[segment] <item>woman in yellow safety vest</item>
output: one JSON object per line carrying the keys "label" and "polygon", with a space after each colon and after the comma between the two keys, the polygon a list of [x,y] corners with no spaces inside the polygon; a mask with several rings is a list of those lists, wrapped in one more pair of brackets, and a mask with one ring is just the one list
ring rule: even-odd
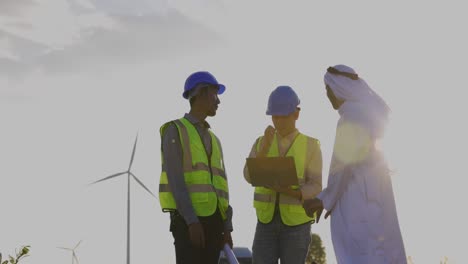
{"label": "woman in yellow safety vest", "polygon": [[[294,158],[297,175],[298,185],[290,186],[257,186],[255,189],[253,202],[258,220],[252,249],[253,257],[253,263],[277,263],[279,258],[282,263],[295,264],[304,264],[309,247],[311,226],[314,221],[314,217],[309,217],[303,207],[303,199],[312,199],[322,190],[322,159],[319,141],[300,133],[296,127],[296,121],[299,116],[300,109],[298,106],[300,102],[299,98],[292,88],[288,86],[279,86],[270,95],[266,114],[271,115],[274,127],[270,126],[265,130],[264,136],[259,137],[253,145],[249,157],[282,157],[289,156]],[[247,182],[251,182],[249,170],[246,163],[244,170],[244,176]]]}

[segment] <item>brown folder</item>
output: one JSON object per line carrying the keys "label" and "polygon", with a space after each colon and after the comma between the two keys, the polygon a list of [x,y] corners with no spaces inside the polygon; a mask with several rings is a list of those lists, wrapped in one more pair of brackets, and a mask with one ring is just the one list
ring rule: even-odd
{"label": "brown folder", "polygon": [[247,158],[246,160],[252,186],[260,186],[277,185],[286,187],[293,185],[298,185],[298,181],[297,176],[296,169],[293,157],[264,157],[260,158]]}

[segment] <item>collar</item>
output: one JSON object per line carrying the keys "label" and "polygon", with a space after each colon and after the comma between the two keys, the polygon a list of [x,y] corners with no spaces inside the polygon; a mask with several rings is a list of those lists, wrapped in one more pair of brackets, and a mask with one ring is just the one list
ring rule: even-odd
{"label": "collar", "polygon": [[277,135],[278,140],[284,142],[292,142],[296,137],[299,133],[298,129],[296,128],[294,131],[283,137],[278,133],[276,133]]}
{"label": "collar", "polygon": [[184,116],[184,118],[188,120],[188,121],[194,125],[199,125],[208,129],[210,128],[210,126],[208,122],[204,121],[200,121],[195,117],[189,113],[186,113]]}

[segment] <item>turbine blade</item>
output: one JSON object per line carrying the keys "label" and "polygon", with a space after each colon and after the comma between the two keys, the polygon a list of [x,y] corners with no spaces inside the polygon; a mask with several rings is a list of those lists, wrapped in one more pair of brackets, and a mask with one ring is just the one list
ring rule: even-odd
{"label": "turbine blade", "polygon": [[154,194],[138,179],[134,174],[130,172],[130,173],[135,180],[151,195],[156,198]]}
{"label": "turbine blade", "polygon": [[73,249],[62,247],[57,247],[57,248],[65,250],[72,251]]}
{"label": "turbine blade", "polygon": [[128,173],[126,172],[122,172],[118,173],[111,175],[99,180],[92,183],[89,185],[95,184],[99,182],[101,182],[115,177]]}
{"label": "turbine blade", "polygon": [[131,169],[134,158],[135,153],[136,149],[137,142],[138,138],[138,134],[137,134],[134,144],[134,145],[131,158],[128,170],[129,172],[130,170]]}
{"label": "turbine blade", "polygon": [[82,241],[81,239],[74,248],[75,249],[79,246]]}

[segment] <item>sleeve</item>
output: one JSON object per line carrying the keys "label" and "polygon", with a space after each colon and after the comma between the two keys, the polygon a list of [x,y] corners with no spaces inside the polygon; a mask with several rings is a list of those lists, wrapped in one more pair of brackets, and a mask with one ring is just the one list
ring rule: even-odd
{"label": "sleeve", "polygon": [[320,143],[315,139],[310,138],[308,142],[306,165],[305,173],[304,177],[305,181],[303,185],[300,188],[302,195],[303,200],[311,199],[317,196],[322,190],[322,155],[320,147]]}
{"label": "sleeve", "polygon": [[[257,155],[257,145],[260,138],[259,137],[254,143],[252,147],[248,157],[251,158],[256,157]],[[247,163],[245,163],[243,172],[245,180],[249,183],[251,183],[249,172],[247,167]]]}
{"label": "sleeve", "polygon": [[372,141],[368,133],[357,122],[341,121],[338,124],[333,154],[330,166],[328,181],[327,187],[317,196],[323,203],[325,210],[332,210],[338,200],[339,200],[347,185],[354,166],[365,160],[369,151]]}
{"label": "sleeve", "polygon": [[184,180],[183,163],[183,152],[178,130],[175,124],[170,124],[165,131],[162,140],[162,152],[164,164],[169,184],[176,203],[177,210],[184,219],[187,225],[194,223],[199,222],[195,212]]}

